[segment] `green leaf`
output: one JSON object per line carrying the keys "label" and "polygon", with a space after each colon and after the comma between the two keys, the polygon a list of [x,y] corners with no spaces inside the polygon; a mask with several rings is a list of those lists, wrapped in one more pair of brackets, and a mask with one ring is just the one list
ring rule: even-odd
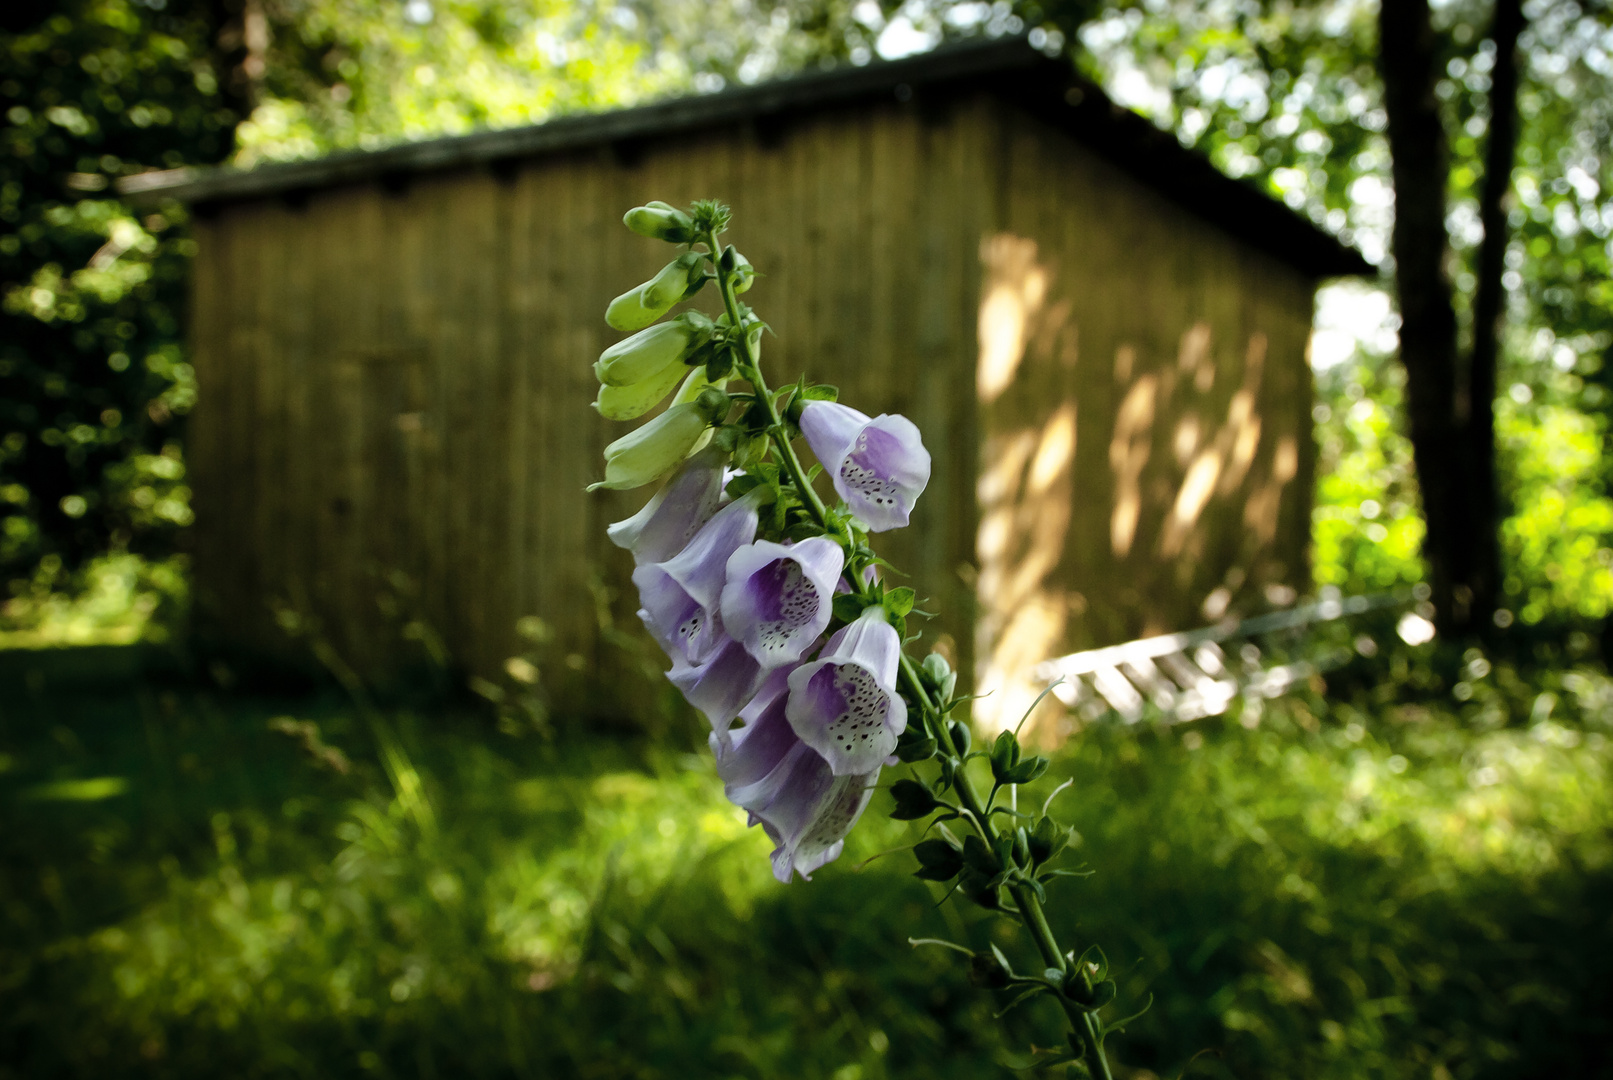
{"label": "green leaf", "polygon": [[1029,837],[1029,842],[1031,857],[1037,865],[1048,862],[1066,848],[1070,840],[1070,830],[1057,824],[1049,817],[1043,816],[1037,822]]}
{"label": "green leaf", "polygon": [[1121,1030],[1128,1024],[1140,1018],[1150,1010],[1154,1000],[1154,996],[1150,994],[1141,1008],[1134,1013],[1105,1025],[1103,1029],[1104,1034]]}
{"label": "green leaf", "polygon": [[[1050,762],[1048,758],[1039,755],[1023,761],[1007,770],[1000,782],[1015,784],[1026,784],[1034,781],[1044,774],[1050,766]],[[994,774],[996,769],[994,759]]]}
{"label": "green leaf", "polygon": [[838,400],[838,390],[836,386],[825,384],[813,384],[805,387],[801,394],[804,401],[824,401],[833,402]]}
{"label": "green leaf", "polygon": [[1101,981],[1108,978],[1109,964],[1103,951],[1096,943],[1087,948],[1075,962],[1075,969],[1084,973],[1088,979]]}
{"label": "green leaf", "polygon": [[972,955],[968,976],[972,985],[988,989],[1000,989],[1008,986],[1012,976],[1009,967],[993,952],[979,952]]}
{"label": "green leaf", "polygon": [[896,619],[901,619],[913,610],[916,597],[915,591],[911,588],[905,586],[889,590],[884,596],[883,603],[886,610]]}
{"label": "green leaf", "polygon": [[1019,763],[1021,750],[1013,732],[1003,731],[997,738],[992,745],[989,755],[994,780],[999,785],[1014,783],[1015,768]]}
{"label": "green leaf", "polygon": [[968,754],[971,745],[972,733],[968,725],[961,721],[955,721],[949,723],[949,731],[954,746],[960,756]]}
{"label": "green leaf", "polygon": [[736,476],[728,482],[725,488],[726,492],[733,498],[737,499],[748,493],[765,481],[756,475],[747,473]]}
{"label": "green leaf", "polygon": [[962,856],[954,846],[943,839],[933,839],[920,842],[913,850],[921,866],[914,876],[926,880],[947,881],[958,875],[963,866]]}
{"label": "green leaf", "polygon": [[1093,987],[1093,996],[1091,1002],[1086,1007],[1091,1011],[1096,1011],[1112,1003],[1117,993],[1117,984],[1112,980],[1105,979]]}
{"label": "green leaf", "polygon": [[863,597],[853,593],[840,593],[835,596],[832,602],[832,609],[834,617],[844,623],[854,622],[869,604]]}
{"label": "green leaf", "polygon": [[893,784],[890,790],[897,804],[890,815],[895,820],[915,820],[927,816],[941,806],[929,788],[922,782],[912,779],[902,779]]}
{"label": "green leaf", "polygon": [[996,856],[979,836],[971,833],[964,839],[962,855],[965,865],[988,878],[998,874],[1001,865]]}
{"label": "green leaf", "polygon": [[924,731],[921,725],[911,722],[899,737],[896,750],[897,757],[904,762],[912,763],[927,760],[935,756],[938,742]]}

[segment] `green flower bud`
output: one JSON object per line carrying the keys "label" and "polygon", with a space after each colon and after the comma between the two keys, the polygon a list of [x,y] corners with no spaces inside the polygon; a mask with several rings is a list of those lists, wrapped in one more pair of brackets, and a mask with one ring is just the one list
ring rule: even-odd
{"label": "green flower bud", "polygon": [[733,290],[735,294],[742,294],[749,290],[754,283],[756,275],[754,267],[743,255],[736,252],[736,263],[734,267]]}
{"label": "green flower bud", "polygon": [[696,446],[709,427],[707,412],[695,401],[675,405],[639,428],[608,445],[605,450],[605,480],[588,486],[590,491],[602,488],[625,490],[650,484],[677,467]]}
{"label": "green flower bud", "polygon": [[602,385],[594,406],[604,418],[618,421],[635,419],[649,411],[662,401],[688,374],[688,370],[681,362],[675,361],[663,369],[638,382],[624,386]]}
{"label": "green flower bud", "polygon": [[607,348],[592,367],[596,377],[606,386],[629,386],[658,374],[671,365],[682,366],[681,362],[693,344],[693,334],[689,326],[679,319],[643,330]]}
{"label": "green flower bud", "polygon": [[688,215],[664,202],[653,201],[643,206],[633,208],[624,215],[623,222],[631,230],[639,235],[674,243],[687,243],[695,239],[695,224]]}
{"label": "green flower bud", "polygon": [[648,306],[662,306],[669,308],[684,298],[692,285],[705,272],[701,269],[702,255],[694,252],[686,252],[668,264],[653,278],[642,286],[644,303]]}
{"label": "green flower bud", "polygon": [[673,401],[674,405],[695,401],[706,388],[714,386],[720,390],[726,386],[727,380],[723,379],[713,382],[707,378],[705,369],[701,367],[692,369],[689,373]]}
{"label": "green flower bud", "polygon": [[651,280],[614,299],[607,308],[606,321],[612,328],[626,332],[642,330],[658,320],[677,303],[686,298],[701,280],[704,272],[700,266],[703,256],[694,252],[687,252],[668,264]]}

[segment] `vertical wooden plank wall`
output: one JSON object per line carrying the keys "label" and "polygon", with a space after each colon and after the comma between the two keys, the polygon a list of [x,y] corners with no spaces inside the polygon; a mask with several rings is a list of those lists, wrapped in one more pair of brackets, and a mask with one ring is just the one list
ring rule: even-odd
{"label": "vertical wooden plank wall", "polygon": [[[1191,621],[1214,575],[1241,559],[1250,582],[1301,575],[1308,522],[1309,428],[1281,410],[1309,409],[1302,354],[1311,285],[1148,193],[1063,138],[982,97],[937,109],[893,104],[636,147],[601,148],[527,162],[515,170],[420,176],[400,192],[372,184],[313,193],[300,207],[266,201],[230,207],[200,227],[194,352],[204,400],[194,419],[198,598],[221,632],[257,651],[291,652],[271,609],[296,613],[360,669],[384,674],[439,638],[458,667],[492,676],[520,649],[516,620],[537,614],[558,633],[552,655],[609,681],[620,658],[599,636],[593,579],[617,593],[616,617],[633,625],[629,560],[604,540],[604,525],[635,510],[649,492],[584,494],[605,443],[628,428],[596,417],[590,363],[615,336],[601,320],[606,302],[655,271],[671,252],[620,227],[623,210],[648,199],[724,198],[736,209],[732,239],[763,272],[748,300],[777,332],[764,341],[765,367],[780,384],[803,370],[867,412],[905,412],[924,430],[936,467],[911,528],[884,538],[882,548],[945,616],[925,629],[963,664],[988,668],[1010,631],[1022,634],[1024,656]],[[1183,472],[1171,423],[1189,414],[1223,427],[1255,331],[1268,336],[1259,451],[1235,490],[1214,496],[1171,557],[1160,554],[1160,535]],[[1142,502],[1134,542],[1123,556],[1112,551],[1114,415],[1136,384],[1152,376],[1154,420],[1134,437]],[[1212,382],[1181,366],[1184,334],[1207,321]],[[1040,608],[1041,629],[1010,626],[1020,600]],[[1291,467],[1276,461],[1274,438],[1301,432]],[[1271,503],[1246,526],[1240,500]],[[608,698],[569,705],[621,710]]]}
{"label": "vertical wooden plank wall", "polygon": [[1102,644],[1202,625],[1230,610],[1261,609],[1306,581],[1312,461],[1310,372],[1306,359],[1314,282],[1173,205],[1083,148],[1005,107],[993,117],[1001,218],[981,247],[986,276],[980,318],[980,615],[976,625],[978,691],[992,693],[976,710],[988,724],[1015,724],[1039,691],[1029,672],[1043,658]]}

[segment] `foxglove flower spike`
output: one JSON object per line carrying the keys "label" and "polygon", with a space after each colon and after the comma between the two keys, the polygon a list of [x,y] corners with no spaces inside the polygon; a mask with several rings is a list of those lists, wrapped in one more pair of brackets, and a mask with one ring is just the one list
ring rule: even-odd
{"label": "foxglove flower spike", "polygon": [[696,666],[676,661],[666,676],[691,705],[703,714],[711,725],[714,737],[726,738],[728,725],[753,698],[764,677],[763,669],[741,644],[725,636],[706,660]]}

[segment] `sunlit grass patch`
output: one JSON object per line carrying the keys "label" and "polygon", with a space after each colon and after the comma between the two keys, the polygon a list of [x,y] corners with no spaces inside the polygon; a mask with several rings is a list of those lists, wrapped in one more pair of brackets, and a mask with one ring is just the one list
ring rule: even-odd
{"label": "sunlit grass patch", "polygon": [[[940,907],[900,851],[857,872],[858,862],[916,839],[913,828],[881,817],[882,795],[838,862],[790,888],[772,880],[765,837],[724,801],[709,757],[694,746],[508,738],[476,714],[364,716],[337,701],[285,702],[149,690],[117,698],[27,697],[0,705],[3,889],[0,948],[0,1075],[794,1076],[836,1078],[1005,1076],[992,995],[971,987],[948,953],[907,948],[908,935],[1001,943],[991,918]],[[1124,1066],[1172,1077],[1201,1049],[1190,1076],[1505,1076],[1529,1059],[1584,1075],[1605,990],[1613,785],[1607,770],[1608,681],[1593,673],[1554,673],[1537,685],[1503,666],[1479,679],[1465,699],[1433,692],[1327,701],[1306,694],[1274,705],[1252,729],[1231,719],[1176,729],[1091,725],[1061,753],[1048,779],[1019,797],[1023,808],[1071,776],[1063,801],[1094,877],[1054,883],[1071,943],[1105,943],[1127,999],[1157,1001],[1113,1046]],[[1047,1042],[1057,1029],[1035,1006],[1009,1015],[1016,1039]],[[40,801],[39,791],[107,795]]]}

